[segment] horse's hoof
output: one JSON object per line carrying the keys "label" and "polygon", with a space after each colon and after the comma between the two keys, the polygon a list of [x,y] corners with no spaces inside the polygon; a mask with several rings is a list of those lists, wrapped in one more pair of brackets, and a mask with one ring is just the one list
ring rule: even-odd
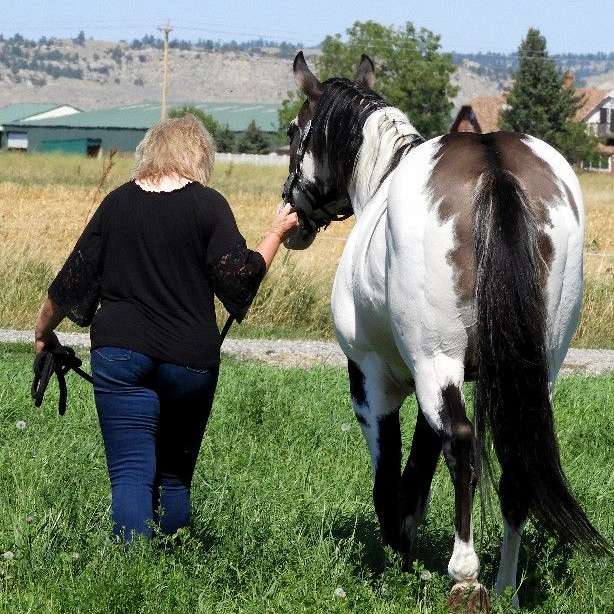
{"label": "horse's hoof", "polygon": [[450,593],[448,600],[448,609],[455,614],[475,614],[479,613],[490,614],[491,608],[488,592],[484,586],[476,582],[462,582],[454,585]]}

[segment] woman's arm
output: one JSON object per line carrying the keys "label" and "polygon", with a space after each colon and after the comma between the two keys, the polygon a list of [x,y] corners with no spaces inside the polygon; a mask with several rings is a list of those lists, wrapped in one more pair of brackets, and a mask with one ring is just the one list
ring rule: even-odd
{"label": "woman's arm", "polygon": [[54,330],[65,317],[65,313],[48,296],[40,308],[35,325],[35,350],[37,354],[44,350],[52,351],[61,346],[54,332]]}
{"label": "woman's arm", "polygon": [[262,240],[256,247],[254,251],[259,252],[265,261],[267,272],[281,244],[285,239],[298,225],[298,217],[296,213],[292,211],[291,205],[287,204],[280,208],[273,222],[269,231]]}

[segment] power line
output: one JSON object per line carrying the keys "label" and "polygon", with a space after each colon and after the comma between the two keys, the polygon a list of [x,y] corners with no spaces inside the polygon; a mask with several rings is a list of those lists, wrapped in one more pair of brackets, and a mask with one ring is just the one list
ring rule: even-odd
{"label": "power line", "polygon": [[173,29],[168,21],[167,21],[166,25],[159,27],[158,30],[162,32],[164,37],[163,64],[163,73],[161,99],[161,119],[164,120],[167,116],[167,98],[168,76],[168,59],[169,37],[169,33],[173,31]]}

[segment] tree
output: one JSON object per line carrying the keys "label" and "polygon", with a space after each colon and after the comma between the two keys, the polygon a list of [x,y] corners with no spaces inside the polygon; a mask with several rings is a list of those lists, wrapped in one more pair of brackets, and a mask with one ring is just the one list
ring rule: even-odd
{"label": "tree", "polygon": [[566,84],[564,76],[547,53],[546,38],[536,29],[530,28],[518,51],[518,69],[514,74],[512,88],[507,98],[507,105],[501,114],[501,128],[529,134],[547,142],[559,150],[572,163],[587,159],[595,152],[596,139],[588,134],[585,125],[575,121],[576,113],[582,105],[582,97],[577,94],[573,85]]}
{"label": "tree", "polygon": [[[342,40],[341,35],[327,36],[321,45],[322,53],[316,60],[316,67],[320,80],[338,76],[354,79],[358,62],[362,53],[367,53],[376,64],[376,83],[374,89],[392,105],[407,113],[411,121],[423,136],[428,138],[448,131],[453,105],[451,99],[456,95],[457,89],[449,80],[455,69],[451,56],[440,52],[440,37],[427,29],[416,30],[412,23],[407,22],[403,28],[388,27],[372,21],[354,23],[347,31],[347,40]],[[280,131],[287,129],[287,119],[290,114],[295,115],[303,100],[295,95],[287,99],[279,114]]]}
{"label": "tree", "polygon": [[269,143],[263,131],[258,128],[254,120],[252,120],[238,142],[238,151],[242,153],[265,153],[269,148]]}
{"label": "tree", "polygon": [[223,126],[211,115],[192,105],[185,105],[181,107],[173,109],[169,112],[169,117],[182,117],[188,114],[192,114],[202,122],[205,128],[213,138],[215,142],[217,151],[222,152],[231,152],[235,151],[236,145],[236,141],[235,134],[229,129],[228,125]]}
{"label": "tree", "polygon": [[80,31],[78,35],[73,41],[76,45],[80,46],[84,46],[85,44],[86,39],[85,34],[83,30],[80,30]]}
{"label": "tree", "polygon": [[236,141],[235,134],[229,129],[228,125],[224,125],[226,126],[221,126],[217,133],[215,138],[218,151],[223,152],[234,152],[236,149]]}

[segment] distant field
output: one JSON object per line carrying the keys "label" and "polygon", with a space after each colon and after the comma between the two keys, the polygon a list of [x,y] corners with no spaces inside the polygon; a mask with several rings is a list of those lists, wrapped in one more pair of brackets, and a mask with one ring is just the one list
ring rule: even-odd
{"label": "distant field", "polygon": [[[2,154],[0,158],[0,327],[31,327],[38,306],[49,282],[76,240],[87,218],[106,192],[125,181],[130,173],[131,159],[119,156],[101,191],[97,191],[103,161],[70,156]],[[233,334],[255,336],[332,337],[329,300],[333,275],[347,235],[352,225],[352,220],[334,225],[318,236],[313,247],[302,253],[283,253],[276,261],[245,323],[233,329]],[[587,276],[583,317],[574,345],[588,347],[614,347],[614,177],[585,173],[580,178],[584,191],[588,214],[585,261]],[[221,164],[216,167],[212,184],[227,197],[250,244],[254,244],[266,229],[280,196],[281,187],[286,174],[284,169]]]}
{"label": "distant field", "polygon": [[[371,499],[372,478],[368,452],[349,403],[347,378],[341,369],[291,370],[225,360],[212,416],[199,458],[193,492],[194,526],[182,536],[181,545],[141,544],[127,550],[110,540],[109,489],[103,450],[90,388],[81,379],[70,376],[69,407],[64,419],[56,416],[57,388],[52,383],[44,407],[35,411],[29,397],[31,349],[0,346],[0,519],[0,614],[131,614],[270,613],[443,614],[451,582],[445,570],[453,545],[453,496],[449,474],[441,461],[434,480],[431,506],[418,538],[416,567],[406,574],[391,551],[382,547]],[[592,521],[610,540],[614,539],[614,492],[612,488],[612,417],[613,375],[596,378],[572,377],[559,380],[554,400],[563,462],[571,485]],[[557,546],[529,523],[521,549],[519,571],[522,611],[543,614],[605,614],[614,611],[614,560],[591,558]],[[481,527],[477,502],[475,538],[482,565],[481,578],[489,589],[494,584],[501,536],[498,512]],[[405,455],[410,444],[416,409],[413,399],[402,410]],[[506,599],[496,602],[494,613],[503,614]]]}

